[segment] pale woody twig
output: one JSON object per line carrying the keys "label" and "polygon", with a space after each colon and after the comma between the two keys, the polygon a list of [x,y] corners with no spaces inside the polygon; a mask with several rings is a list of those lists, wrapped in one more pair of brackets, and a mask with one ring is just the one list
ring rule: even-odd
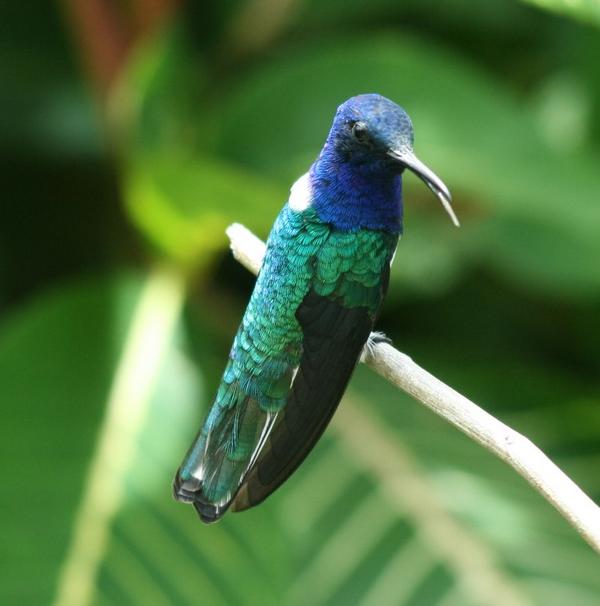
{"label": "pale woody twig", "polygon": [[[376,372],[426,406],[513,467],[523,477],[548,501],[555,507],[596,551],[600,552],[600,508],[532,442],[497,419],[422,368],[409,357],[388,344],[379,342],[374,344],[365,350],[363,361]],[[233,224],[227,230],[234,256],[241,264],[256,274],[260,268],[265,250],[265,244],[242,225]]]}

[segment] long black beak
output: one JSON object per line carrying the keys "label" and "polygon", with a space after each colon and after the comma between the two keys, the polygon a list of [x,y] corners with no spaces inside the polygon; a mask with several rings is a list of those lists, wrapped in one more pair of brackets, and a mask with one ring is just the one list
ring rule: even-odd
{"label": "long black beak", "polygon": [[409,169],[422,180],[433,191],[440,201],[456,227],[460,225],[455,213],[451,205],[451,195],[447,187],[437,175],[423,163],[419,160],[411,149],[406,148],[399,150],[392,150],[388,152],[389,155]]}

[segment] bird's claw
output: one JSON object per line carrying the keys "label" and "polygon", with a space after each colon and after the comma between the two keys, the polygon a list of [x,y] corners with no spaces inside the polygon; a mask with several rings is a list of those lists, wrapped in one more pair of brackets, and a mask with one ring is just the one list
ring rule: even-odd
{"label": "bird's claw", "polygon": [[390,338],[382,332],[372,332],[369,336],[368,341],[375,345],[375,344],[379,344],[384,343],[390,345],[394,344],[391,338]]}
{"label": "bird's claw", "polygon": [[390,345],[392,345],[392,340],[388,337],[382,332],[372,332],[369,336],[364,346],[361,354],[360,361],[363,362],[369,357],[373,355],[375,347],[376,346],[383,343]]}

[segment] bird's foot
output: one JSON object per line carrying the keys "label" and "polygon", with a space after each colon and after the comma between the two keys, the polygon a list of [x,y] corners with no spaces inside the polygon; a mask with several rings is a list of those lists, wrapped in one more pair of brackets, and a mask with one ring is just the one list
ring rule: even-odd
{"label": "bird's foot", "polygon": [[372,332],[369,336],[367,343],[376,344],[383,343],[387,344],[392,345],[393,343],[392,339],[388,337],[385,333],[376,331],[377,332]]}
{"label": "bird's foot", "polygon": [[375,347],[379,344],[385,343],[386,344],[392,345],[392,340],[388,337],[382,332],[372,332],[369,336],[367,341],[364,346],[361,354],[360,361],[363,362],[368,358],[373,356]]}

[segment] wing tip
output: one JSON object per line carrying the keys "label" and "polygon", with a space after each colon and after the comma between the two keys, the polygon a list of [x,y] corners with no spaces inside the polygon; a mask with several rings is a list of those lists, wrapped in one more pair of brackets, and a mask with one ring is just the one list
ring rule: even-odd
{"label": "wing tip", "polygon": [[253,503],[250,502],[250,498],[248,492],[248,486],[244,483],[240,488],[237,493],[232,503],[231,510],[233,512],[238,512],[246,510],[252,507]]}

